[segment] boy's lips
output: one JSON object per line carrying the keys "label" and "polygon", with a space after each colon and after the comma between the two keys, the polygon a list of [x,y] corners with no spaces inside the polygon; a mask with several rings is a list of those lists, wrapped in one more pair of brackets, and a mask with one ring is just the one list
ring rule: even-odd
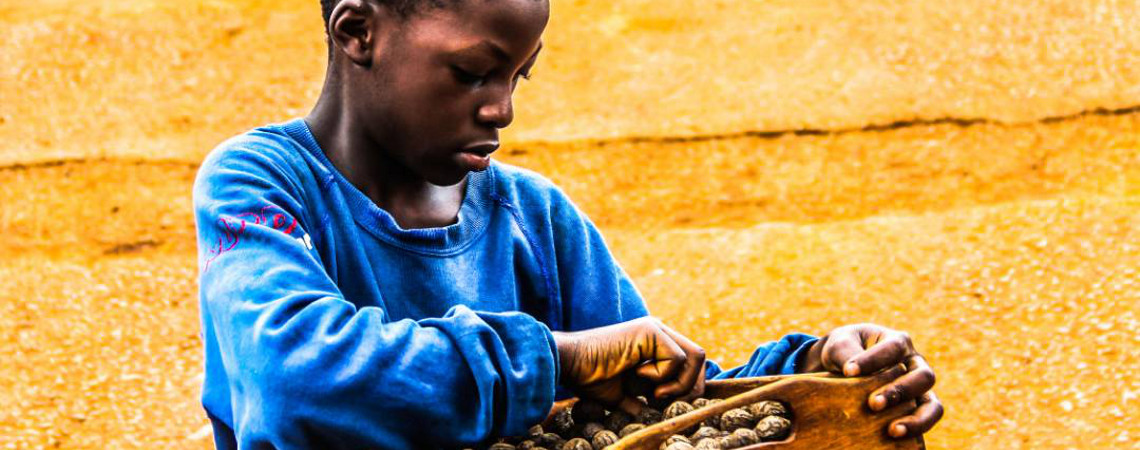
{"label": "boy's lips", "polygon": [[487,169],[490,164],[490,154],[494,152],[499,146],[498,141],[481,141],[465,146],[457,156],[462,164],[470,171],[479,171]]}
{"label": "boy's lips", "polygon": [[499,141],[488,140],[486,141],[481,141],[475,142],[466,146],[462,149],[463,152],[476,154],[482,156],[488,156],[499,148]]}

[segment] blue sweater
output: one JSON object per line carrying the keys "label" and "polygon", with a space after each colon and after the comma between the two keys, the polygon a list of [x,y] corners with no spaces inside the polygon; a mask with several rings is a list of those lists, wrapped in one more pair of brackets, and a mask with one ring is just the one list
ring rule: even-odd
{"label": "blue sweater", "polygon": [[[447,447],[477,443],[491,436],[519,434],[545,417],[556,397],[559,366],[551,330],[584,330],[647,316],[645,304],[628,276],[614,260],[597,229],[556,186],[533,172],[497,163],[484,172],[471,173],[457,223],[443,228],[404,229],[338,172],[324,154],[301,118],[235,136],[210,152],[198,172],[193,193],[199,251],[201,315],[205,348],[205,378],[202,397],[219,448],[404,448]],[[794,372],[796,359],[815,339],[795,333],[757,348],[748,364],[725,372],[712,362],[706,369],[709,379]]]}

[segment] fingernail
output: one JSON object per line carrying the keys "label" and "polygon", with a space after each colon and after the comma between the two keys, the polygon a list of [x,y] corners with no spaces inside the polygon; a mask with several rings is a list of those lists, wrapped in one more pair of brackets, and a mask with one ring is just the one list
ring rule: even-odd
{"label": "fingernail", "polygon": [[891,434],[895,437],[903,437],[906,433],[906,426],[899,424],[892,427]]}
{"label": "fingernail", "polygon": [[872,400],[872,408],[877,411],[883,409],[886,404],[886,398],[882,395],[875,395]]}
{"label": "fingernail", "polygon": [[844,367],[844,371],[845,375],[851,377],[859,375],[859,366],[855,362],[851,361],[846,363]]}

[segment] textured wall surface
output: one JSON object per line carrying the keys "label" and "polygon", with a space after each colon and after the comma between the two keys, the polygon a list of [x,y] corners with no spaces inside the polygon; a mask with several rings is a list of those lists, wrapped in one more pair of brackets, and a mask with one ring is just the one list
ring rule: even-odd
{"label": "textured wall surface", "polygon": [[[535,76],[516,95],[516,121],[497,157],[550,175],[593,218],[658,315],[705,346],[712,357],[726,364],[742,363],[756,343],[793,331],[820,333],[844,323],[872,321],[909,331],[937,371],[947,417],[926,439],[932,448],[1128,448],[1140,438],[1136,415],[1140,381],[1140,5],[1133,1],[726,1],[557,1]],[[218,142],[249,127],[306,114],[323,80],[324,43],[316,0],[0,2],[0,236],[0,448],[209,448],[209,433],[198,400],[201,366],[191,185],[199,160]]]}

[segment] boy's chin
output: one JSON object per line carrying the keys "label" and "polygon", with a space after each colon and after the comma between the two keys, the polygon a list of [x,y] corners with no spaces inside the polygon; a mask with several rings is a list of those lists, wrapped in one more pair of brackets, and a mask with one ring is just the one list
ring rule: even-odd
{"label": "boy's chin", "polygon": [[444,167],[440,167],[438,171],[424,178],[433,184],[441,186],[449,186],[457,184],[463,181],[468,174],[472,172],[480,172],[488,169],[491,164],[491,159],[489,155],[483,156],[467,153],[456,153],[448,162]]}
{"label": "boy's chin", "polygon": [[487,169],[487,167],[477,168],[470,168],[458,166],[452,166],[446,171],[441,171],[426,179],[429,183],[439,186],[453,186],[463,182],[469,173],[474,172],[480,172]]}

